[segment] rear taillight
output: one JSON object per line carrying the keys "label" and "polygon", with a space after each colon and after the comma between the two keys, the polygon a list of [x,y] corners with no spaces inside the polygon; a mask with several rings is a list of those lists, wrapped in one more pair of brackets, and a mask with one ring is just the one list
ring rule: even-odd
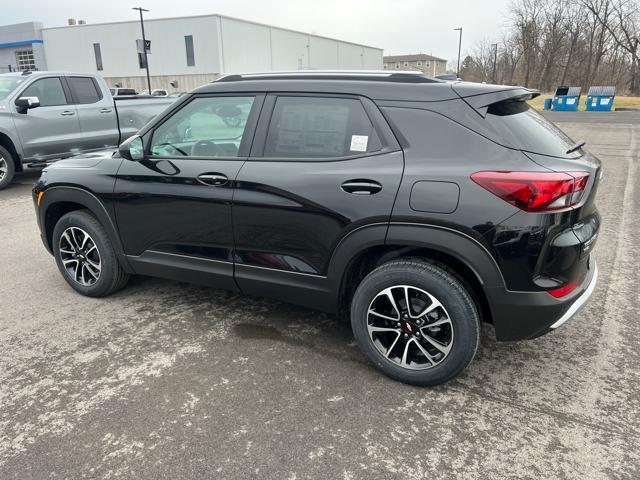
{"label": "rear taillight", "polygon": [[567,208],[579,203],[588,183],[589,173],[585,172],[531,172],[509,171],[480,171],[471,175],[471,179],[477,184],[509,203],[528,212],[537,212],[552,211]]}

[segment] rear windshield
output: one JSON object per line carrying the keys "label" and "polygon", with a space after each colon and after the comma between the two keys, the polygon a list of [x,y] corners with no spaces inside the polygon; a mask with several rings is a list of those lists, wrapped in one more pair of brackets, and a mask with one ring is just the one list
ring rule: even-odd
{"label": "rear windshield", "polygon": [[566,134],[523,101],[504,101],[490,105],[485,120],[496,134],[496,138],[502,144],[508,147],[539,154],[560,157],[575,157],[581,155],[577,153],[567,154],[567,150],[575,144]]}

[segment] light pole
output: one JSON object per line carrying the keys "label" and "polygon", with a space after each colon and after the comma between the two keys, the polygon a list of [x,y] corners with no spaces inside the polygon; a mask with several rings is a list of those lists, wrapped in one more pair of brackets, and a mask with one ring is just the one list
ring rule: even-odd
{"label": "light pole", "polygon": [[149,95],[151,95],[151,87],[149,70],[148,61],[148,57],[146,45],[146,40],[144,26],[143,16],[143,12],[147,12],[150,11],[141,7],[134,7],[133,10],[138,10],[140,15],[140,21],[142,33],[143,47],[143,52],[145,61],[146,75],[147,79],[148,91]]}
{"label": "light pole", "polygon": [[493,64],[492,83],[496,84],[497,59],[498,44],[496,43],[491,45],[494,47],[494,59]]}
{"label": "light pole", "polygon": [[459,77],[460,69],[460,63],[461,47],[462,31],[462,27],[459,27],[454,29],[454,31],[459,31],[459,45],[458,52],[457,65],[456,76]]}

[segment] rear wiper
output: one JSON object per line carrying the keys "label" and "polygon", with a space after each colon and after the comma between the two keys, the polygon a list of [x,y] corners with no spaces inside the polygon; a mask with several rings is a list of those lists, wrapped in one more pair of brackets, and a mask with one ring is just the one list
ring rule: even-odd
{"label": "rear wiper", "polygon": [[582,141],[579,141],[569,148],[566,152],[566,154],[569,154],[574,152],[586,145],[586,141],[584,140],[580,140]]}

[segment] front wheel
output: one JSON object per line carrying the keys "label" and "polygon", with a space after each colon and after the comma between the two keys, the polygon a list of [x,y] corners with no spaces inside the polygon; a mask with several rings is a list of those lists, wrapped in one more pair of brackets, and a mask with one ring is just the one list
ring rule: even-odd
{"label": "front wheel", "polygon": [[93,297],[101,297],[106,296],[122,288],[127,283],[129,276],[121,267],[112,244],[105,230],[97,219],[89,212],[84,210],[70,212],[62,217],[57,223],[54,229],[52,243],[53,251],[57,265],[64,278],[70,286],[83,295]]}
{"label": "front wheel", "polygon": [[351,323],[356,341],[362,350],[376,367],[392,378],[410,384],[428,386],[445,383],[460,374],[471,362],[479,346],[480,322],[477,309],[471,295],[460,281],[444,269],[434,264],[418,259],[408,259],[389,262],[375,269],[359,285],[352,300]]}
{"label": "front wheel", "polygon": [[12,155],[4,148],[0,146],[0,190],[6,187],[12,181],[15,174],[15,161]]}

